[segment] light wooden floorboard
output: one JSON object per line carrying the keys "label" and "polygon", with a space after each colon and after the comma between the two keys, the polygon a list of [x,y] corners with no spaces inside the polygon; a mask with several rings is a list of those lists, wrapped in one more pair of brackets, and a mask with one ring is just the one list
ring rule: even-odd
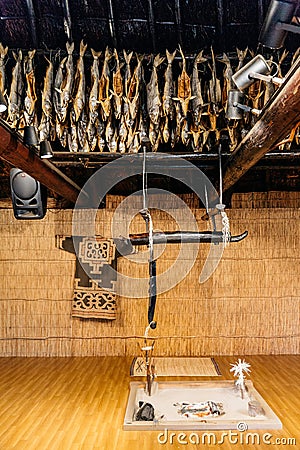
{"label": "light wooden floorboard", "polygon": [[[265,430],[258,432],[261,442],[247,445],[241,443],[243,432],[232,437],[239,442],[234,444],[225,438],[222,444],[211,445],[179,444],[177,431],[173,442],[163,445],[158,442],[158,431],[123,431],[122,428],[131,378],[129,374],[131,359],[119,357],[53,358],[0,358],[0,450],[16,449],[21,450],[126,450],[181,449],[267,449],[300,448],[300,356],[291,356],[250,356],[245,358],[252,366],[251,378],[255,387],[282,421],[284,429],[269,431],[272,435],[270,446],[262,441]],[[231,379],[230,364],[236,361],[238,357],[215,357],[222,373],[221,377],[172,378],[172,380],[212,380]],[[221,438],[222,432],[216,432],[217,440]],[[189,440],[190,432],[186,432],[185,440]],[[295,440],[287,445],[290,438]],[[275,443],[275,439],[280,439],[280,443]],[[202,431],[198,433],[201,439]]]}

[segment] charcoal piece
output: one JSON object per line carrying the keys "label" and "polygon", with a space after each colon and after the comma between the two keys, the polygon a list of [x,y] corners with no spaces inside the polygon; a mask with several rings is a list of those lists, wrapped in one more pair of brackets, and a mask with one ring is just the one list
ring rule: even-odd
{"label": "charcoal piece", "polygon": [[139,404],[139,408],[136,413],[135,418],[136,421],[153,421],[154,419],[154,407],[149,403],[145,403],[140,401]]}

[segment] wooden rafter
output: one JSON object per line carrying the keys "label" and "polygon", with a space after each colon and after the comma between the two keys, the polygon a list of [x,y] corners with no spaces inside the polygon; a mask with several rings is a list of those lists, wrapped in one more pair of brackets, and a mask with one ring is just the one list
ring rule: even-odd
{"label": "wooden rafter", "polygon": [[226,166],[224,171],[223,186],[224,191],[228,190],[276,144],[286,137],[299,120],[300,114],[300,56],[287,75],[285,81],[276,92],[264,109],[259,119],[253,127],[241,142],[233,153]]}
{"label": "wooden rafter", "polygon": [[20,138],[17,134],[10,131],[8,126],[0,122],[0,158],[9,163],[15,167],[19,168],[47,187],[71,202],[75,203],[81,188],[77,185],[50,162],[48,161],[41,160],[37,154],[29,148],[23,144]]}

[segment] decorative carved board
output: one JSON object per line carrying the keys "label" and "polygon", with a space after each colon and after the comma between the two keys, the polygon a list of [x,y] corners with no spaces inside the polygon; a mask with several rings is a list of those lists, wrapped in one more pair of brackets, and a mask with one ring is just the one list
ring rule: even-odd
{"label": "decorative carved board", "polygon": [[[237,425],[241,423],[246,424],[247,430],[261,430],[282,429],[282,423],[270,407],[254,387],[252,381],[246,380],[247,393],[244,400],[235,388],[233,380],[226,381],[172,382],[157,382],[153,395],[149,396],[145,393],[145,383],[137,382],[130,382],[130,389],[123,426],[123,430],[230,430],[242,431]],[[174,403],[186,402],[190,403],[209,402],[223,403],[225,415],[194,418],[195,417],[184,417],[178,413],[178,406],[174,406]],[[159,418],[155,417],[155,421],[138,421],[134,419],[140,401],[150,403],[154,408],[154,412]],[[248,404],[249,400],[258,402],[263,409],[265,414],[252,417],[248,415]]]}

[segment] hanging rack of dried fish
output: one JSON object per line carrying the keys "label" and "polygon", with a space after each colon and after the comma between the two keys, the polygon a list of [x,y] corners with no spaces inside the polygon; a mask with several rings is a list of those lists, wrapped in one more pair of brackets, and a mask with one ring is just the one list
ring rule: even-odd
{"label": "hanging rack of dried fish", "polygon": [[[12,128],[19,129],[24,125],[34,124],[39,130],[41,140],[48,139],[55,142],[55,151],[119,153],[135,153],[140,151],[142,139],[147,137],[152,145],[152,151],[183,152],[208,152],[217,148],[218,141],[222,138],[224,151],[233,151],[257,121],[257,117],[247,112],[241,120],[229,120],[225,116],[228,93],[233,86],[232,75],[254,54],[247,50],[236,49],[236,53],[215,55],[212,47],[207,54],[202,49],[195,55],[185,55],[181,47],[171,53],[166,49],[166,54],[143,55],[108,49],[103,52],[96,52],[81,41],[79,49],[74,49],[74,42],[66,42],[66,50],[48,51],[11,52],[0,43],[0,88],[7,98],[8,110],[1,116]],[[261,109],[270,98],[276,88],[263,81],[257,81],[245,93],[245,102],[252,108]],[[284,50],[277,56],[278,74],[285,76],[297,55],[289,55]],[[299,128],[295,128],[285,141],[290,148],[292,141],[299,142]]]}

